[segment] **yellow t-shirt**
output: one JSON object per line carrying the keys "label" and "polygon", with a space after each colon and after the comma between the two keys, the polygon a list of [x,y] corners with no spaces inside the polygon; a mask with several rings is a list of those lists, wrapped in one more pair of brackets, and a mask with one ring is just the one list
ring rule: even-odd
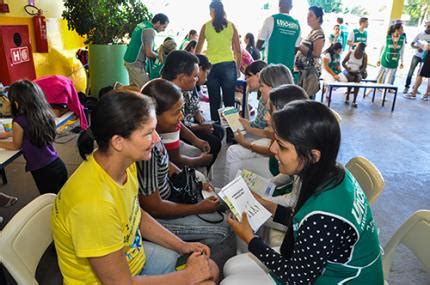
{"label": "yellow t-shirt", "polygon": [[143,268],[145,261],[145,256],[139,227],[141,214],[138,198],[138,186],[136,166],[132,164],[127,170],[127,182],[123,185],[117,184],[90,155],[87,161],[83,162],[63,187],[59,193],[54,205],[51,220],[54,240],[58,256],[58,260],[64,279],[64,284],[101,284],[92,270],[88,261],[88,257],[99,257],[123,249],[126,258],[131,272],[133,276],[137,275]]}
{"label": "yellow t-shirt", "polygon": [[207,42],[207,49],[206,54],[209,60],[213,64],[217,64],[217,63],[234,61],[234,56],[232,48],[233,35],[234,33],[233,25],[230,21],[228,24],[223,30],[218,33],[216,31],[212,24],[212,21],[208,21],[205,25],[205,35]]}

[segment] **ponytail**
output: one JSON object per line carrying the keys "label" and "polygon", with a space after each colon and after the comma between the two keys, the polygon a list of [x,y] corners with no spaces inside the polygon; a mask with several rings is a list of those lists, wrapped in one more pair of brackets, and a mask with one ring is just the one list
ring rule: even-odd
{"label": "ponytail", "polygon": [[86,160],[87,156],[93,152],[94,148],[95,139],[90,128],[87,128],[89,129],[80,132],[77,142],[77,146],[79,151],[80,156],[85,160]]}

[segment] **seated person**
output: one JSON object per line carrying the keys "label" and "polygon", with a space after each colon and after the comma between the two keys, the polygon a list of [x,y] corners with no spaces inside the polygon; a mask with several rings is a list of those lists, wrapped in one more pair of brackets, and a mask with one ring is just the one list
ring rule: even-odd
{"label": "seated person", "polygon": [[[157,137],[155,111],[153,103],[147,98],[138,93],[114,91],[103,96],[93,114],[91,130],[81,133],[78,142],[80,154],[85,159],[61,190],[55,201],[51,217],[52,232],[60,268],[65,284],[216,284],[218,277],[218,270],[216,264],[210,260],[210,249],[201,243],[185,242],[164,228],[145,211],[139,207],[138,196],[138,181],[135,161],[150,159],[154,142]],[[179,254],[193,253],[188,259],[186,270],[175,272],[175,266]],[[98,147],[93,153],[94,139]]]}
{"label": "seated person", "polygon": [[[196,204],[182,204],[169,201],[172,194],[172,187],[170,178],[180,170],[173,164],[169,160],[169,154],[166,148],[179,147],[179,137],[177,134],[176,141],[171,140],[164,144],[156,141],[149,160],[138,162],[138,172],[140,184],[140,200],[142,208],[146,210],[152,215],[157,218],[160,223],[183,239],[186,240],[197,240],[205,243],[211,246],[222,242],[230,233],[228,226],[220,214],[215,213],[220,204],[219,199],[214,197],[208,198]],[[142,93],[153,98],[156,103],[157,123],[156,130],[160,133],[165,133],[177,127],[179,122],[183,119],[182,111],[183,105],[183,99],[179,88],[169,81],[161,79],[156,79],[147,83],[142,90]],[[201,219],[197,214],[214,213],[209,215],[204,215],[205,220]],[[210,185],[206,184],[204,186],[205,190],[212,190]],[[204,220],[219,221],[221,216],[221,222],[217,223],[211,223]],[[191,160],[196,158],[188,158]]]}
{"label": "seated person", "polygon": [[230,146],[227,150],[225,164],[224,183],[227,183],[234,178],[238,170],[243,168],[242,164],[246,159],[260,158],[270,155],[269,147],[271,138],[266,129],[267,128],[267,124],[265,120],[265,115],[267,111],[266,107],[269,98],[269,94],[272,89],[284,84],[293,84],[293,79],[290,70],[283,65],[270,65],[262,69],[259,76],[260,86],[259,88],[261,95],[257,112],[257,118],[252,122],[242,118],[239,119],[247,133],[246,137],[240,132],[235,133],[235,138],[238,144]]}
{"label": "seated person", "polygon": [[[167,56],[165,63],[161,71],[161,78],[173,82],[183,92],[184,108],[184,115],[173,128],[160,131],[161,138],[166,145],[171,161],[180,168],[184,166],[197,167],[211,166],[220,149],[220,141],[215,135],[212,141],[206,141],[197,137],[187,126],[197,115],[201,123],[203,123],[199,115],[200,110],[198,105],[197,98],[192,96],[192,90],[195,88],[199,73],[198,58],[194,55],[188,52],[180,50],[181,51],[174,51]],[[214,128],[210,125],[204,127],[210,135],[214,133]],[[179,136],[183,140],[189,143],[189,144],[179,140]],[[176,116],[180,113],[182,114],[182,108]],[[177,145],[171,143],[173,140]],[[181,120],[185,120],[185,125]]]}
{"label": "seated person", "polygon": [[166,58],[168,54],[174,50],[176,50],[177,45],[175,41],[171,38],[167,37],[164,41],[160,46],[158,49],[158,54],[157,58],[153,59],[149,59],[149,69],[148,67],[149,73],[149,78],[152,79],[159,78],[161,69],[163,66]]}
{"label": "seated person", "polygon": [[195,54],[195,50],[197,45],[197,41],[196,40],[192,40],[185,46],[184,50],[193,54]]}
{"label": "seated person", "polygon": [[[358,43],[355,49],[351,51],[349,51],[342,62],[342,66],[344,67],[344,74],[349,82],[353,82],[360,83],[363,78],[364,80],[367,76],[367,55],[365,51],[366,44],[362,43]],[[358,94],[359,88],[354,88],[354,97],[352,105],[353,107],[357,107],[356,99]],[[347,93],[345,103],[349,105],[349,96],[351,89],[349,86]]]}
{"label": "seated person", "polygon": [[340,62],[340,55],[342,52],[342,44],[338,42],[333,44],[328,48],[324,51],[322,59],[323,63],[322,73],[321,75],[324,81],[328,82],[337,81],[343,82],[347,82],[346,77],[342,73]]}
{"label": "seated person", "polygon": [[248,244],[248,249],[256,257],[252,258],[248,255],[240,255],[232,258],[225,264],[223,285],[240,284],[328,284],[341,284],[348,280],[348,284],[384,284],[382,265],[382,258],[377,228],[366,196],[353,176],[336,161],[341,139],[340,128],[336,118],[327,106],[315,101],[295,101],[271,115],[275,139],[270,149],[278,159],[281,173],[292,175],[299,175],[301,183],[300,193],[295,207],[284,207],[257,196],[258,200],[273,214],[274,220],[287,226],[288,230],[279,252],[266,245],[261,238],[255,236],[249,224],[247,214],[243,213],[241,222],[236,221],[230,216],[228,221],[237,235]]}

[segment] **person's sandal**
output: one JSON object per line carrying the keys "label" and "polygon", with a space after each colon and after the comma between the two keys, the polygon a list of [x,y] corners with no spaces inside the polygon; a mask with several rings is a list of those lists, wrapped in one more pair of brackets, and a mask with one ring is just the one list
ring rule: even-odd
{"label": "person's sandal", "polygon": [[430,93],[426,93],[422,96],[421,100],[424,101],[429,101]]}
{"label": "person's sandal", "polygon": [[1,207],[7,208],[13,205],[17,202],[18,198],[16,197],[10,196],[3,193],[0,193],[0,200],[5,201],[2,205],[1,203],[0,206]]}

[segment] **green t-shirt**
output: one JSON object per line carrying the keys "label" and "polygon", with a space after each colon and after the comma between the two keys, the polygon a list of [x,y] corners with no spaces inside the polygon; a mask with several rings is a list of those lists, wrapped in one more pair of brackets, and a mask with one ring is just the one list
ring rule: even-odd
{"label": "green t-shirt", "polygon": [[291,70],[293,70],[295,54],[296,52],[296,43],[301,31],[299,21],[290,16],[285,14],[276,14],[272,16],[274,20],[274,24],[273,29],[268,42],[267,61],[268,63],[279,64],[283,64]]}
{"label": "green t-shirt", "polygon": [[[134,63],[139,60],[143,63],[145,63],[146,57],[142,56],[142,52],[141,52],[144,48],[144,44],[142,41],[142,33],[147,30],[150,29],[154,30],[152,23],[148,22],[149,21],[145,21],[137,25],[132,34],[132,36],[129,44],[128,45],[126,52],[124,56],[124,61],[130,63]],[[153,42],[152,40],[153,44],[152,48],[154,49],[154,40]]]}
{"label": "green t-shirt", "polygon": [[359,29],[354,29],[353,32],[353,42],[356,43],[361,42],[365,44],[367,44],[367,31],[365,30],[362,32],[361,33]]}

